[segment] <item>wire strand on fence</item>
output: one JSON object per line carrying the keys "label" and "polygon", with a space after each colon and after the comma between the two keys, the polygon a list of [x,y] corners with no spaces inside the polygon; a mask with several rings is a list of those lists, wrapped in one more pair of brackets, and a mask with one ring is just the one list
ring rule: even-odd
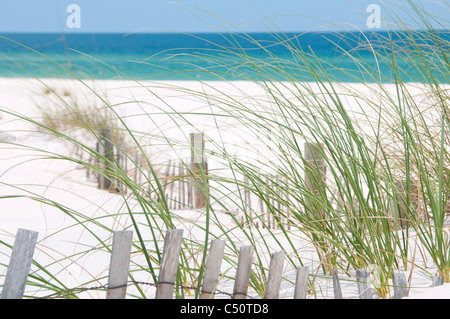
{"label": "wire strand on fence", "polygon": [[[173,285],[178,288],[189,290],[195,290],[201,292],[201,288],[197,287],[188,286],[177,284],[170,282],[162,282],[154,283],[138,281],[128,281],[126,285],[115,286],[113,287],[108,287],[108,285],[103,285],[91,287],[85,287],[73,288],[59,291],[49,295],[41,297],[37,297],[36,299],[50,299],[63,298],[74,295],[89,291],[101,290],[114,289],[126,287],[136,285],[144,285],[156,287],[160,284],[169,284]],[[213,295],[225,295],[229,297],[233,297],[233,293],[226,292],[215,288],[215,292],[208,292]],[[254,298],[249,295],[246,295],[247,298],[252,299]]]}

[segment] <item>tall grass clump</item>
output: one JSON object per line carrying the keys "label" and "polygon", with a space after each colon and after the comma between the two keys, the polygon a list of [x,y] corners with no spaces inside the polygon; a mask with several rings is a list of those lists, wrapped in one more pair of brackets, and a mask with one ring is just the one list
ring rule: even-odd
{"label": "tall grass clump", "polygon": [[[74,220],[74,227],[81,227],[95,238],[97,244],[82,253],[108,250],[107,241],[96,234],[98,229],[111,233],[119,219],[126,215],[128,228],[135,231],[132,280],[144,273],[156,283],[162,255],[162,240],[166,230],[182,225],[191,231],[184,239],[177,281],[179,285],[200,287],[210,240],[220,238],[227,240],[226,260],[229,266],[222,276],[231,279],[241,243],[250,243],[256,248],[250,288],[263,297],[267,275],[267,254],[275,248],[286,250],[289,266],[294,267],[310,262],[302,254],[302,243],[312,244],[320,264],[320,276],[330,276],[333,267],[351,276],[355,269],[372,268],[374,286],[381,297],[390,296],[392,274],[398,270],[411,271],[420,267],[415,247],[419,244],[432,259],[440,276],[450,283],[450,246],[446,221],[449,192],[449,100],[449,37],[445,22],[438,31],[428,22],[431,18],[418,3],[408,0],[410,14],[421,27],[420,31],[410,30],[387,5],[396,28],[383,33],[363,33],[344,30],[322,34],[335,44],[337,59],[322,60],[311,48],[302,48],[302,35],[291,36],[272,26],[273,40],[258,41],[254,35],[243,32],[223,34],[224,44],[209,43],[213,48],[188,54],[192,61],[207,62],[215,69],[196,69],[227,83],[233,89],[231,93],[216,82],[197,80],[195,74],[185,73],[200,85],[199,89],[173,84],[160,84],[163,88],[193,98],[208,109],[196,113],[181,111],[143,81],[135,80],[136,86],[161,103],[151,114],[146,110],[147,102],[136,100],[113,104],[74,74],[59,65],[97,101],[94,118],[86,113],[70,95],[50,90],[57,101],[51,108],[42,106],[40,116],[31,117],[4,110],[5,114],[23,120],[81,150],[85,156],[79,157],[16,143],[10,145],[35,151],[49,158],[72,162],[92,170],[119,185],[116,196],[121,199],[120,210],[93,218],[38,194],[27,193],[27,198],[55,207]],[[185,160],[180,150],[191,151],[186,129],[197,130],[196,118],[209,117],[208,160],[215,163],[207,172],[193,169],[187,161],[182,161],[188,173],[169,181],[161,177],[160,153],[148,152],[157,145],[166,145],[175,156]],[[189,219],[169,207],[164,188],[179,179],[203,192],[207,200],[197,219]],[[114,157],[107,157],[73,132],[81,131],[96,143],[104,143],[99,128],[113,128],[121,138],[110,141],[143,177],[139,182]],[[121,107],[134,103],[139,106],[141,116],[150,122],[160,114],[178,134],[173,138],[164,127],[151,133],[136,129],[120,111]],[[45,267],[39,264],[32,281],[44,290],[59,291],[67,288],[52,274],[43,273]],[[176,288],[176,297],[198,297],[198,292]],[[240,87],[242,80],[258,89],[258,96],[251,95]],[[273,47],[289,52],[292,59],[285,60],[274,54]],[[248,204],[249,195],[267,208],[265,212]],[[230,132],[240,138],[234,145],[225,139]],[[146,298],[146,292],[136,283],[136,296]],[[224,215],[232,221],[232,227],[222,223]],[[59,263],[77,256],[66,256],[54,263]],[[277,229],[266,227],[269,222],[277,225]],[[135,154],[140,154],[142,162],[136,161]],[[350,80],[340,83],[342,75]],[[85,158],[96,158],[95,163]]]}
{"label": "tall grass clump", "polygon": [[[249,103],[210,87],[214,94],[204,94],[205,100],[219,109],[213,116],[227,116],[236,120],[251,133],[248,139],[262,143],[247,147],[248,155],[231,162],[229,168],[249,179],[249,184],[243,185],[233,178],[228,181],[245,188],[267,205],[271,215],[277,220],[288,243],[295,249],[295,244],[290,240],[294,229],[300,230],[314,244],[325,274],[331,274],[331,268],[349,269],[376,268],[376,287],[380,296],[385,297],[390,293],[390,280],[394,271],[416,268],[414,246],[421,245],[431,257],[439,275],[449,282],[449,248],[448,230],[445,224],[448,202],[448,117],[449,94],[448,31],[445,21],[439,21],[441,28],[435,29],[430,22],[433,18],[419,3],[408,1],[408,11],[419,29],[410,29],[389,6],[383,9],[391,15],[395,28],[384,33],[337,32],[323,33],[336,45],[337,56],[350,65],[342,67],[334,61],[321,59],[310,49],[302,48],[301,36],[286,35],[274,26],[273,41],[260,41],[245,32],[223,35],[227,45],[219,45],[214,49],[221,53],[219,60],[215,54],[200,53],[196,57],[222,67],[225,72],[216,74],[219,80],[233,74],[235,80],[251,81],[264,92],[265,98],[255,98],[244,94]],[[326,183],[320,165],[305,157],[305,145],[320,145],[320,158],[324,158],[326,169]],[[284,60],[270,50],[275,46],[287,50],[294,59]],[[264,222],[264,215],[245,213],[243,220],[252,223]],[[245,45],[265,53],[264,57],[252,55]],[[339,82],[342,74],[351,79],[350,84]],[[286,217],[288,221],[283,224],[280,216]],[[317,187],[311,189],[311,178]]]}

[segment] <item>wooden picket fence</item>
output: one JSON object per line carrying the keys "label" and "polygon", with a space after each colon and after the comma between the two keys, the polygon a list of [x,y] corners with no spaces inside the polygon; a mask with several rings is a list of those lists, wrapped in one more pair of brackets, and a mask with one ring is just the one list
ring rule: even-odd
{"label": "wooden picket fence", "polygon": [[[15,239],[1,295],[1,299],[21,299],[24,293],[39,232],[19,228]],[[107,299],[122,299],[126,297],[133,232],[129,230],[114,231],[111,254],[107,290]],[[155,299],[172,299],[173,297],[179,258],[183,236],[183,229],[166,230],[163,254],[156,290]],[[209,253],[206,263],[200,298],[203,299],[213,299],[216,292],[225,245],[225,240],[212,240]],[[246,299],[248,295],[248,290],[252,264],[253,246],[247,245],[240,248],[233,292],[230,296],[234,299]],[[268,277],[264,299],[278,299],[282,280],[283,265],[285,257],[284,251],[278,251],[271,255]],[[308,286],[309,268],[300,265],[297,269],[293,299],[306,299]],[[359,268],[356,272],[356,280],[359,297],[363,299],[374,299],[374,293],[369,284],[369,270]],[[393,274],[394,298],[398,299],[408,296],[407,280],[402,272]],[[343,299],[337,272],[334,268],[332,272],[334,299]],[[442,285],[442,278],[437,277],[433,281],[433,286]]]}
{"label": "wooden picket fence", "polygon": [[[148,169],[147,173],[142,166],[141,153],[136,153],[133,167],[130,171],[130,176],[137,184],[148,183],[148,195],[154,200],[161,200],[160,196],[164,196],[169,209],[190,209],[205,208],[206,202],[202,189],[203,183],[195,183],[193,176],[200,165],[207,176],[208,174],[208,159],[205,155],[205,138],[204,133],[191,133],[191,158],[172,160],[154,166],[159,172],[158,177],[163,189],[163,195],[151,189],[152,175]],[[277,174],[272,176],[256,176],[256,178],[270,190],[264,200],[251,193],[251,185],[248,177],[244,176],[238,183],[244,185],[243,192],[235,202],[244,199],[240,208],[233,204],[226,208],[228,213],[233,213],[244,227],[251,227],[272,229],[291,228],[291,219],[290,210],[282,206],[282,201],[291,202],[287,190],[289,185],[287,181]],[[327,168],[323,145],[316,143],[304,143],[304,179],[306,188],[313,194],[318,192],[326,183]],[[111,130],[105,129],[100,132],[99,142],[97,144],[97,151],[105,158],[115,162],[127,172],[127,159],[120,147],[115,147],[111,141]],[[98,188],[113,191],[121,190],[126,193],[127,189],[118,185],[114,185],[106,178],[96,172],[94,174],[98,183]],[[407,207],[402,203],[406,200],[405,196],[398,194],[398,207],[396,212],[391,208],[390,215],[395,214],[405,219]],[[418,197],[416,185],[412,184],[410,188],[410,199],[413,206],[420,207],[422,199]],[[406,193],[406,184],[399,182],[395,185]],[[95,165],[103,165],[107,171],[110,161],[106,163],[96,162]],[[445,210],[450,214],[450,203]],[[199,163],[194,160],[198,158],[202,159]],[[287,189],[282,191],[280,185]],[[88,171],[88,176],[93,173]]]}
{"label": "wooden picket fence", "polygon": [[[198,168],[199,163],[196,162],[196,157],[201,156],[200,164],[205,172],[208,170],[206,157],[203,156],[204,148],[204,137],[202,133],[197,134],[191,133],[191,141],[193,149],[189,158],[168,161],[154,166],[157,172],[169,209],[198,208],[202,208],[206,203],[202,191],[198,187],[194,187],[195,183],[192,176]],[[149,184],[153,179],[150,169],[143,167],[143,155],[139,152],[135,152],[132,168],[128,171],[128,158],[124,151],[125,148],[120,143],[116,146],[111,142],[112,138],[112,133],[110,129],[104,129],[99,132],[99,140],[96,144],[96,150],[102,159],[91,157],[87,159],[90,165],[101,167],[106,171],[110,170],[114,171],[114,162],[125,171],[134,182],[141,185],[144,183]],[[88,168],[86,172],[87,178],[96,180],[98,189],[107,190],[113,192],[123,191],[125,194],[128,190],[120,183],[115,183],[100,173]],[[158,194],[148,185],[148,194],[154,199],[159,201]],[[195,144],[198,144],[197,140],[199,140],[201,145],[200,155],[195,153],[199,151],[194,149]]]}
{"label": "wooden picket fence", "polygon": [[[158,173],[164,196],[169,209],[188,209],[205,208],[206,200],[202,191],[203,183],[195,183],[193,176],[198,169],[200,164],[205,174],[208,174],[208,158],[204,155],[205,139],[203,133],[191,133],[191,157],[182,159],[170,160],[154,166]],[[286,230],[291,228],[289,211],[282,208],[280,201],[283,193],[279,187],[282,178],[279,174],[274,176],[259,176],[260,180],[264,180],[266,184],[270,186],[273,192],[269,199],[271,207],[276,207],[278,213],[271,212],[268,205],[260,198],[254,198],[247,187],[244,187],[243,197],[245,202],[241,208],[233,207],[228,207],[228,211],[236,215],[245,227],[252,227],[274,229],[279,229],[281,224],[286,225]],[[111,141],[111,130],[105,129],[100,132],[100,136],[96,146],[97,152],[109,161],[100,163],[97,159],[89,158],[90,164],[98,166],[104,166],[105,170],[113,170],[110,163],[115,162],[138,184],[146,186],[142,183],[148,183],[147,193],[154,201],[159,201],[161,195],[150,188],[153,179],[151,171],[143,167],[141,153],[136,153],[132,169],[128,171],[128,161],[124,153],[120,149],[121,145],[115,146]],[[88,169],[87,174],[89,180],[93,176],[97,183],[98,188],[114,192],[121,191],[126,193],[127,189],[118,183],[113,183],[103,175]],[[247,176],[243,176],[242,185],[250,185]],[[244,216],[248,216],[250,220],[244,220]],[[201,161],[195,162],[198,157]]]}

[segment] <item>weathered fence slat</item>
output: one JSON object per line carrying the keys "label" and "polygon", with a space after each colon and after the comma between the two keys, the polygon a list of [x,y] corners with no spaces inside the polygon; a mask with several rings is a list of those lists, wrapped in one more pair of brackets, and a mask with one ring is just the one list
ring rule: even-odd
{"label": "weathered fence slat", "polygon": [[[327,170],[325,162],[325,158],[323,152],[323,145],[319,143],[310,143],[306,142],[304,147],[305,155],[304,165],[305,175],[305,183],[306,189],[312,193],[312,194],[317,196],[324,192],[326,183],[326,172]],[[314,200],[312,201],[308,199],[306,204],[309,206],[308,210],[308,214],[312,217],[317,218],[325,218],[325,213],[322,209],[318,208],[318,204]]]}
{"label": "weathered fence slat", "polygon": [[[268,230],[269,229],[271,228],[271,222],[272,214],[270,212],[269,207],[266,206],[266,211],[265,218],[266,216],[265,220],[267,224],[266,226]],[[266,185],[269,186],[270,184],[269,177],[266,176]],[[268,200],[270,204],[272,201],[270,197],[269,196]]]}
{"label": "weathered fence slat", "polygon": [[221,240],[212,240],[210,250],[208,257],[205,267],[202,289],[200,299],[211,299],[215,297],[213,293],[217,285],[224,251],[225,241]]}
{"label": "weathered fence slat", "polygon": [[204,193],[204,183],[202,175],[208,175],[208,165],[207,160],[204,154],[205,148],[205,144],[204,133],[190,133],[191,143],[191,165],[192,173],[194,177],[193,200],[193,208],[202,208],[206,207],[207,199]]}
{"label": "weathered fence slat", "polygon": [[266,228],[268,227],[266,223],[266,218],[264,206],[265,206],[264,203],[263,199],[260,196],[258,199],[258,205],[260,214],[261,228]]}
{"label": "weathered fence slat", "polygon": [[[117,142],[117,146],[113,149],[115,150],[114,154],[115,160],[117,164],[117,170],[122,170],[126,175],[128,170],[127,165],[127,157],[125,148],[125,144],[123,144],[119,142]],[[127,193],[127,188],[123,182],[119,179],[116,182],[117,191],[120,192]]]}
{"label": "weathered fence slat", "polygon": [[184,169],[181,162],[180,163],[178,167],[178,173],[179,177],[178,182],[178,191],[179,203],[178,207],[179,209],[183,209],[186,205],[186,202],[184,194],[184,184],[182,176],[184,176]]}
{"label": "weathered fence slat", "polygon": [[38,236],[38,232],[22,229],[18,229],[15,240],[6,274],[1,297],[3,299],[21,299],[24,293],[27,279],[28,277]]}
{"label": "weathered fence slat", "polygon": [[238,263],[233,294],[232,299],[246,299],[247,295],[248,287],[251,271],[253,252],[253,246],[247,245],[249,246],[242,246],[239,253]]}
{"label": "weathered fence slat", "polygon": [[280,183],[281,183],[281,178],[279,174],[276,174],[275,179],[275,187],[274,192],[275,190],[276,206],[276,221],[277,229],[281,229],[282,227],[283,221],[282,212],[281,214],[282,209],[281,204],[282,199],[282,195]]}
{"label": "weathered fence slat", "polygon": [[139,152],[139,151],[135,153],[135,169],[134,180],[137,184],[141,185],[142,183],[142,152]]}
{"label": "weathered fence slat", "polygon": [[[168,186],[169,181],[170,169],[172,164],[172,160],[169,160],[167,164],[167,165],[164,177],[163,179],[164,181],[162,188],[163,188],[163,194],[160,196],[164,196],[164,199],[168,204],[167,193],[166,191]],[[162,202],[163,200],[161,197],[160,201]]]}
{"label": "weathered fence slat", "polygon": [[251,196],[250,191],[248,188],[250,185],[249,179],[247,175],[244,175],[244,180],[243,182],[245,186],[244,187],[244,216],[247,216],[248,221],[245,225],[249,227],[252,227],[253,222],[254,224],[252,213]]}
{"label": "weathered fence slat", "polygon": [[158,281],[156,295],[155,299],[172,299],[178,265],[183,233],[183,229],[176,229],[172,230],[167,230],[165,240],[163,253],[159,276]]}
{"label": "weathered fence slat", "polygon": [[[0,299],[19,299],[23,297],[27,280],[29,273],[38,236],[38,232],[23,229],[19,229],[16,235]],[[114,231],[112,245],[107,294],[107,299],[124,299],[126,294],[131,252],[133,232],[128,230]],[[155,299],[171,299],[173,295],[183,236],[183,229],[166,230],[162,258]],[[218,283],[225,246],[225,240],[212,240],[205,268],[200,299],[212,299]],[[249,245],[240,247],[232,299],[247,299],[254,247]],[[285,251],[279,251],[271,254],[267,284],[264,299],[279,299],[285,255]],[[294,294],[294,299],[306,299],[308,285],[309,267],[299,266],[297,270]],[[356,273],[358,293],[361,299],[374,299],[374,293],[369,284],[369,271],[365,269],[357,269]],[[400,299],[408,296],[408,287],[405,273],[395,272],[392,277],[394,292],[393,299]],[[337,271],[336,269],[332,269],[333,290],[335,299],[343,299]],[[432,282],[432,287],[443,285],[443,277],[435,276]]]}
{"label": "weathered fence slat", "polygon": [[112,183],[108,176],[110,174],[112,167],[112,163],[114,160],[113,150],[112,137],[111,129],[101,129],[99,133],[98,152],[101,157],[100,161],[103,162],[104,175],[100,174],[98,180],[99,188],[107,190],[112,187]]}
{"label": "weathered fence slat", "polygon": [[269,273],[266,290],[265,294],[264,299],[278,299],[279,295],[282,278],[283,265],[285,256],[285,251],[279,251],[271,255],[271,260],[269,269]]}
{"label": "weathered fence slat", "polygon": [[320,144],[309,143],[305,143],[305,159],[307,163],[305,167],[305,183],[307,187],[311,192],[316,194],[325,182],[326,170],[325,159],[323,153],[323,146]]}
{"label": "weathered fence slat", "polygon": [[362,299],[373,299],[373,293],[370,287],[369,286],[369,271],[366,269],[358,269],[356,270],[357,282],[358,292],[361,300]]}
{"label": "weathered fence slat", "polygon": [[173,195],[174,184],[175,184],[173,179],[175,175],[175,171],[174,170],[176,165],[176,161],[173,161],[173,163],[169,168],[169,172],[167,177],[166,175],[168,185],[167,190],[168,188],[165,198],[166,196],[166,199],[169,209],[173,209],[174,207],[174,193]]}
{"label": "weathered fence slat", "polygon": [[395,299],[400,299],[408,296],[408,290],[407,285],[406,278],[404,273],[393,273],[394,297],[393,295],[394,300]]}
{"label": "weathered fence slat", "polygon": [[334,295],[334,299],[343,299],[342,292],[339,279],[338,276],[337,271],[336,269],[332,269],[333,287]]}
{"label": "weathered fence slat", "polygon": [[434,287],[438,286],[443,285],[443,278],[439,276],[435,276],[434,278],[433,276],[432,283],[432,287]]}
{"label": "weathered fence slat", "polygon": [[115,231],[114,233],[113,240],[109,273],[109,277],[107,295],[107,299],[124,299],[126,294],[128,276],[133,232],[131,231]]}
{"label": "weathered fence slat", "polygon": [[298,267],[297,270],[295,287],[294,294],[294,299],[306,299],[307,290],[308,284],[309,271],[309,267],[305,266],[303,267]]}

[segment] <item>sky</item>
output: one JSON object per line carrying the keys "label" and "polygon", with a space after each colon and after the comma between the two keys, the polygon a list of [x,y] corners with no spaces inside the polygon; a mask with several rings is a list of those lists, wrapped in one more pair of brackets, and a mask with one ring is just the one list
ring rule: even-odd
{"label": "sky", "polygon": [[[0,4],[0,32],[87,32],[91,33],[114,32],[122,33],[137,32],[215,32],[234,31],[257,32],[280,29],[285,32],[309,31],[338,28],[355,29],[385,28],[389,15],[381,4],[394,1],[362,0],[198,0],[180,0],[176,1],[160,0],[18,0],[11,1],[2,0]],[[438,16],[438,21],[449,27],[450,14],[447,0],[421,0],[421,4]],[[400,9],[396,11],[405,22],[409,19],[406,13]],[[381,25],[369,24],[368,19],[373,22],[374,17],[381,21]],[[368,10],[371,5],[379,5],[379,12]],[[405,6],[408,0],[396,0],[400,7]]]}

